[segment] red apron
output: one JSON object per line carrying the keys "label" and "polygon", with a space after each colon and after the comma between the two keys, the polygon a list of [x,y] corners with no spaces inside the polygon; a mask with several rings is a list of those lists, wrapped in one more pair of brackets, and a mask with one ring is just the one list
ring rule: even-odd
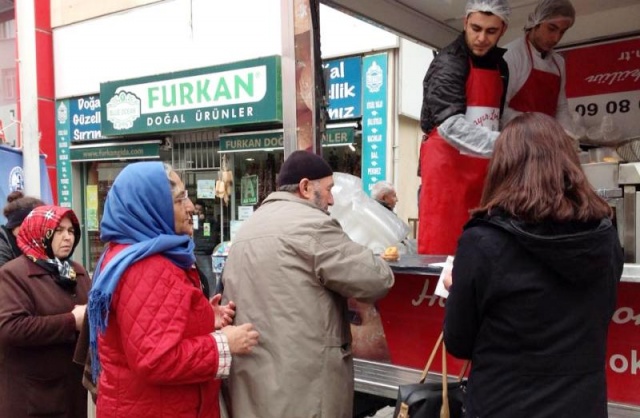
{"label": "red apron", "polygon": [[[443,139],[434,127],[427,140],[422,143],[420,153],[421,174],[422,182],[420,198],[419,215],[418,254],[448,255],[455,253],[458,238],[464,225],[468,221],[470,209],[477,207],[481,197],[489,160],[462,154]],[[465,119],[497,131],[498,126],[500,105],[503,89],[500,73],[497,69],[493,70],[475,68],[471,65],[466,85],[467,109]]]}
{"label": "red apron", "polygon": [[[511,108],[520,112],[536,112],[545,113],[553,118],[556,114],[558,98],[560,93],[561,79],[559,75],[534,68],[534,64],[529,41],[525,39],[526,44],[531,64],[531,71],[526,81],[519,91],[513,96],[508,105]],[[551,58],[560,75],[560,69],[553,57]]]}

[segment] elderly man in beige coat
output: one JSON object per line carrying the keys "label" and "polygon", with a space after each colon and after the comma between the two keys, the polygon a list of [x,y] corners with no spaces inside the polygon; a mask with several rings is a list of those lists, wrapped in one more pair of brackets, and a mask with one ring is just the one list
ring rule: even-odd
{"label": "elderly man in beige coat", "polygon": [[290,155],[281,168],[278,179],[278,191],[269,195],[262,205],[241,227],[234,240],[223,272],[224,298],[236,302],[236,324],[253,323],[261,336],[261,342],[249,356],[233,359],[229,378],[230,414],[233,418],[348,418],[352,417],[354,382],[350,327],[347,315],[347,298],[352,297],[362,301],[371,302],[384,296],[395,282],[388,264],[363,246],[352,241],[326,210],[333,202],[331,191],[333,185],[332,170],[326,162],[316,155],[305,151],[296,151]]}

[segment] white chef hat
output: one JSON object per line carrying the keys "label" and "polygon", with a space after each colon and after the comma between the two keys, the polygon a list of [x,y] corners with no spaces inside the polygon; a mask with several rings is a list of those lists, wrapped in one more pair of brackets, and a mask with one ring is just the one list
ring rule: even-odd
{"label": "white chef hat", "polygon": [[505,24],[508,24],[511,10],[507,0],[468,0],[465,9],[465,16],[467,16],[471,13],[476,12],[489,12],[501,18]]}
{"label": "white chef hat", "polygon": [[526,31],[536,26],[545,21],[561,18],[570,19],[572,25],[575,20],[575,9],[569,0],[541,0],[538,4],[533,12],[529,14],[524,30]]}

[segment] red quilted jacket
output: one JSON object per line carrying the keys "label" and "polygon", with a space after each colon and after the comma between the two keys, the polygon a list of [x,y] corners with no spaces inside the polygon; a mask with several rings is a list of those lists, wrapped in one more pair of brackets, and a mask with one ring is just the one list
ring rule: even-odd
{"label": "red quilted jacket", "polygon": [[[97,418],[219,418],[219,406],[218,397],[220,382],[215,378],[218,364],[218,354],[214,338],[210,335],[214,330],[214,312],[201,290],[196,270],[185,272],[160,255],[154,255],[138,262],[129,267],[121,278],[113,295],[106,331],[98,340],[101,369],[97,407]],[[122,245],[112,245],[105,259],[106,264],[126,246]]]}

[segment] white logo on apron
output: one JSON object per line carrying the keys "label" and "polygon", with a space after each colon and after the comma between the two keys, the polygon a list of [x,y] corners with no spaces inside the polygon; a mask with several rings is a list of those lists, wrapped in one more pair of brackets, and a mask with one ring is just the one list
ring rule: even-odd
{"label": "white logo on apron", "polygon": [[467,106],[467,110],[465,116],[466,120],[475,124],[481,126],[485,127],[493,131],[499,131],[499,124],[500,114],[498,108],[482,106]]}

